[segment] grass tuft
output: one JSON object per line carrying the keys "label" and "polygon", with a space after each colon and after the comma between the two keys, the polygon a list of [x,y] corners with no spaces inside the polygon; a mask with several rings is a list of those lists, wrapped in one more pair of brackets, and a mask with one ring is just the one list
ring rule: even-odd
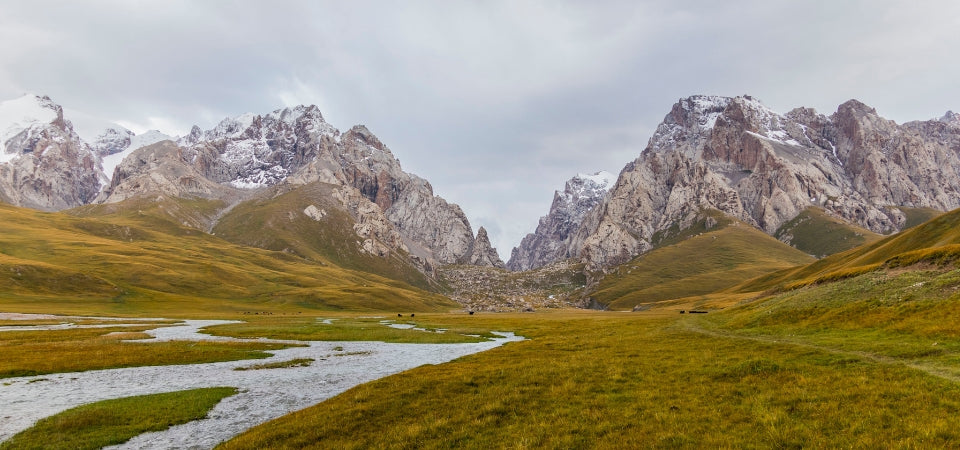
{"label": "grass tuft", "polygon": [[233,368],[233,370],[238,371],[272,369],[283,368],[306,367],[311,365],[314,359],[310,358],[298,358],[292,360],[269,363],[259,364],[250,366]]}

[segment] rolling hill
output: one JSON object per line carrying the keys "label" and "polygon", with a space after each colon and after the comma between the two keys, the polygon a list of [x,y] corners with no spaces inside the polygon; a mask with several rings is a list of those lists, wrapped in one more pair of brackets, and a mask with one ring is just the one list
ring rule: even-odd
{"label": "rolling hill", "polygon": [[[602,278],[591,295],[599,303],[611,309],[621,310],[673,299],[713,293],[768,272],[811,262],[813,258],[744,223],[727,219],[720,219],[719,225],[708,229],[704,228],[704,220],[687,230],[683,234],[663,237],[661,246],[620,266]],[[687,237],[691,230],[697,234]]]}
{"label": "rolling hill", "polygon": [[0,292],[0,304],[8,308],[26,312],[149,314],[176,315],[180,310],[234,312],[321,310],[442,310],[458,306],[448,299],[401,282],[280,251],[269,251],[235,244],[173,220],[163,211],[175,208],[200,214],[208,209],[204,201],[168,199],[162,202],[148,202],[151,209],[143,210],[105,205],[84,207],[105,209],[100,211],[78,210],[74,214],[46,213],[0,204]]}

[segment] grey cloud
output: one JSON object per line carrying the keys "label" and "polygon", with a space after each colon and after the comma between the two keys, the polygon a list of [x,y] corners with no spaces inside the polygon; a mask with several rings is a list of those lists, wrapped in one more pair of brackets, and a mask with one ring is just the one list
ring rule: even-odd
{"label": "grey cloud", "polygon": [[929,118],[960,107],[960,63],[953,48],[960,39],[960,4],[947,0],[834,2],[706,1],[656,1],[320,2],[306,1],[254,2],[121,1],[69,2],[31,0],[0,3],[0,98],[12,98],[26,91],[48,94],[67,107],[144,127],[165,125],[183,133],[192,124],[210,128],[222,118],[246,112],[264,112],[295,103],[318,104],[329,122],[342,129],[363,122],[382,138],[408,169],[430,180],[438,194],[461,204],[475,226],[485,225],[503,257],[548,209],[553,193],[573,174],[603,169],[616,172],[644,149],[649,135],[677,99],[693,94],[755,95],[777,111],[808,105],[828,114],[845,100],[856,97],[897,121]]}

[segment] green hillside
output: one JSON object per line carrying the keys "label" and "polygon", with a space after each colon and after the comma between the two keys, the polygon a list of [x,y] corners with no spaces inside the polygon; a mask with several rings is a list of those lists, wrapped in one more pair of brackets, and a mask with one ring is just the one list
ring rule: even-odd
{"label": "green hillside", "polygon": [[784,270],[748,281],[734,290],[738,292],[753,292],[774,289],[793,288],[809,284],[845,278],[875,270],[883,265],[898,266],[913,264],[924,261],[938,263],[948,259],[954,259],[960,251],[960,209],[939,216],[927,222],[870,244],[832,255],[806,266]]}
{"label": "green hillside", "polygon": [[[385,258],[360,251],[359,239],[353,229],[354,219],[332,196],[333,185],[313,183],[274,196],[240,203],[222,216],[212,231],[216,236],[237,244],[290,253],[312,261],[324,262],[350,269],[368,272],[394,279],[425,289],[436,289],[435,284],[409,262],[408,254],[395,252]],[[303,213],[304,209],[311,205],[324,210],[327,214],[320,220],[314,220]]]}
{"label": "green hillside", "polygon": [[682,241],[661,247],[638,257],[604,276],[591,296],[600,303],[612,309],[623,310],[646,304],[672,299],[708,294],[733,286],[741,282],[775,270],[792,267],[813,261],[812,257],[775,239],[752,227],[738,222],[732,222],[727,226],[694,236]]}
{"label": "green hillside", "polygon": [[[456,307],[450,300],[397,281],[316,261],[312,261],[287,253],[241,246],[167,219],[161,209],[174,207],[201,212],[208,206],[199,201],[169,200],[155,205],[153,210],[111,207],[117,209],[97,219],[61,213],[46,213],[0,204],[0,304],[4,309],[25,312],[140,314],[175,315],[204,312],[298,311],[303,309],[370,310],[434,310]],[[71,213],[91,216],[97,212],[87,209]]]}
{"label": "green hillside", "polygon": [[875,242],[883,237],[879,234],[830,216],[821,208],[810,207],[793,219],[784,224],[774,233],[774,237],[800,250],[819,258],[836,253],[854,248],[861,245]]}

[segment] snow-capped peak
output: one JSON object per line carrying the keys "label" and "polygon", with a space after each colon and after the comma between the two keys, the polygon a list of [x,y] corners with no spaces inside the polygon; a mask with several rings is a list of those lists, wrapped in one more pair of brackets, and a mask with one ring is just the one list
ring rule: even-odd
{"label": "snow-capped peak", "polygon": [[960,126],[960,114],[956,113],[949,109],[939,120],[939,121],[957,126]]}
{"label": "snow-capped peak", "polygon": [[139,135],[131,135],[128,146],[121,151],[104,156],[102,160],[103,172],[108,180],[112,177],[116,167],[129,155],[138,149],[159,142],[166,140],[175,140],[176,138],[167,135],[156,130],[150,130]]}
{"label": "snow-capped peak", "polygon": [[580,173],[575,176],[566,182],[563,196],[568,204],[576,204],[582,202],[584,198],[592,202],[606,194],[615,183],[617,177],[611,173],[604,171],[600,171],[592,174],[586,174]]}
{"label": "snow-capped peak", "polygon": [[56,120],[63,113],[58,111],[59,107],[48,98],[29,94],[16,99],[0,102],[0,144],[5,145],[8,140],[35,124],[48,124]]}
{"label": "snow-capped peak", "polygon": [[588,174],[578,173],[575,178],[578,178],[582,180],[591,182],[601,188],[609,190],[613,185],[616,182],[617,176],[607,171],[599,171],[592,174]]}

